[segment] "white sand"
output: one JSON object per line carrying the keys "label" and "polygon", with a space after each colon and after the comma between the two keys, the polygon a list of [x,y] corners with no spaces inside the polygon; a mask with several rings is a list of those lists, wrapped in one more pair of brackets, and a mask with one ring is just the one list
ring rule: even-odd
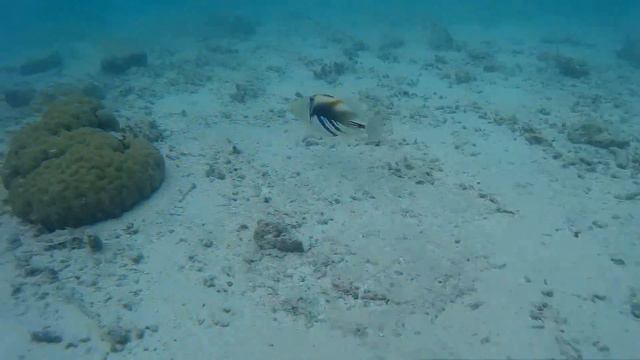
{"label": "white sand", "polygon": [[[614,58],[608,38],[588,49],[561,45],[569,55],[588,57],[593,72],[587,79],[568,80],[535,58],[546,47],[538,42],[541,33],[517,33],[511,29],[452,28],[452,33],[474,49],[489,49],[505,67],[498,72],[486,73],[463,52],[442,52],[449,64],[433,64],[434,53],[420,40],[424,33],[407,34],[404,47],[393,51],[399,62],[386,63],[377,58],[380,35],[361,39],[372,48],[361,53],[358,63],[333,86],[314,78],[308,60],[343,59],[342,46],[327,40],[332,35],[294,36],[286,44],[276,40],[286,30],[264,26],[256,38],[237,46],[239,55],[218,55],[207,51],[204,43],[174,51],[151,50],[150,67],[109,82],[108,102],[125,124],[141,117],[154,119],[168,136],[156,144],[166,157],[166,180],[157,193],[121,217],[86,227],[36,236],[36,230],[5,212],[0,218],[3,249],[0,258],[0,347],[3,359],[412,359],[443,358],[634,358],[640,354],[640,321],[630,313],[633,289],[640,291],[640,200],[618,201],[613,195],[640,190],[637,168],[589,171],[553,158],[550,148],[529,144],[517,129],[530,123],[565,156],[608,157],[607,152],[569,143],[560,123],[573,124],[586,114],[605,120],[631,119],[622,126],[638,150],[640,72]],[[285,112],[296,91],[307,94],[328,89],[387,97],[393,132],[378,147],[357,139],[319,139],[315,145],[304,141],[309,129]],[[259,219],[278,219],[288,224],[308,250],[298,255],[259,250],[251,237]],[[44,244],[94,233],[106,243],[103,252],[94,255],[86,249],[43,251]],[[145,334],[113,352],[107,332],[116,326]],[[230,98],[236,83],[250,83],[259,93],[241,105]],[[47,327],[65,340],[58,344],[32,343],[29,333]],[[462,68],[472,73],[477,80],[462,85],[443,77]],[[491,120],[516,114],[520,122],[513,130]],[[48,280],[46,274],[24,276],[32,268],[55,269],[58,279]],[[210,164],[227,174],[223,181],[205,176]],[[570,109],[575,102],[587,103],[579,113]],[[587,105],[597,94],[602,104],[597,108]],[[121,96],[126,87],[134,87],[130,96]],[[616,265],[611,259],[624,259],[625,265]],[[22,246],[8,246],[18,237]],[[539,115],[541,106],[552,115]],[[61,76],[76,77],[70,69]]]}

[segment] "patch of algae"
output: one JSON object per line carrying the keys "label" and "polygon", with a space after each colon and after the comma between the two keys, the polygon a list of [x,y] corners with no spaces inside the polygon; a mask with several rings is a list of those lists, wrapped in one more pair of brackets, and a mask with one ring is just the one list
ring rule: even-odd
{"label": "patch of algae", "polygon": [[162,155],[146,140],[132,137],[118,138],[104,130],[114,130],[119,127],[114,117],[102,112],[102,105],[96,100],[80,96],[74,96],[52,104],[44,114],[39,122],[25,127],[12,139],[3,167],[3,184],[8,190],[8,203],[16,215],[32,223],[38,224],[50,231],[67,227],[76,227],[118,216],[152,194],[161,184],[164,178],[164,161]]}

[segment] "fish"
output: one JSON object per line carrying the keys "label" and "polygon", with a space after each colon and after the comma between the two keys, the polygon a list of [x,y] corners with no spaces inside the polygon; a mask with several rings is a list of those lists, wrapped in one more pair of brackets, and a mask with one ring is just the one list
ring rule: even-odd
{"label": "fish", "polygon": [[355,131],[366,129],[366,125],[360,118],[362,115],[362,111],[359,105],[353,101],[344,100],[328,94],[316,94],[307,97],[303,97],[296,100],[290,105],[290,110],[293,115],[312,124],[319,124],[324,131],[334,137],[349,134]]}

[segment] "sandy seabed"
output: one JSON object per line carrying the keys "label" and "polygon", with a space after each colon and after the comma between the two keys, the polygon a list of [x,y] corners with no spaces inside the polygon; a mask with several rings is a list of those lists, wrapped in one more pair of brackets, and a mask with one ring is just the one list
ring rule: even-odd
{"label": "sandy seabed", "polygon": [[[103,54],[87,44],[78,44],[62,70],[29,78],[36,89],[91,80],[105,86],[107,104],[124,125],[150,118],[164,134],[155,144],[166,157],[166,181],[153,196],[119,218],[80,228],[44,233],[12,216],[7,207],[0,216],[2,247],[0,258],[0,344],[3,359],[241,359],[636,358],[640,353],[640,192],[640,104],[640,71],[615,56],[620,40],[612,35],[586,36],[588,43],[559,37],[540,41],[548,32],[507,28],[449,27],[457,46],[447,52],[429,49],[424,30],[371,35],[314,31],[312,22],[288,26],[263,24],[256,35],[243,41],[210,38],[182,40],[179,47],[148,46],[149,65],[116,77],[97,74],[97,63]],[[286,112],[297,91],[305,95],[329,91],[360,99],[377,118],[386,120],[381,141],[358,137],[333,139],[313,130]],[[253,235],[260,220],[278,224],[305,246],[302,253],[259,249]],[[32,111],[0,104],[0,145],[5,151],[12,133],[37,117]],[[599,123],[610,137],[627,143],[622,149],[571,137],[576,127],[585,122]],[[575,78],[561,73],[557,52],[588,61],[589,75]],[[63,245],[88,235],[100,237],[105,246],[100,252]],[[2,75],[9,84],[25,80],[7,71]]]}

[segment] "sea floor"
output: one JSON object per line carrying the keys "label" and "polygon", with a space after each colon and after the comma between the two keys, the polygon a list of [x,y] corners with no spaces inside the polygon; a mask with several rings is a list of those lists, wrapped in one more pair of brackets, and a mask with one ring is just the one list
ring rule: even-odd
{"label": "sea floor", "polygon": [[[152,120],[161,133],[155,144],[166,158],[166,180],[152,197],[120,217],[85,227],[47,233],[14,217],[6,206],[0,214],[0,344],[3,359],[337,359],[516,358],[636,358],[640,353],[640,110],[640,71],[614,55],[621,39],[604,32],[585,41],[553,31],[449,27],[456,46],[440,52],[429,47],[424,31],[367,35],[338,32],[312,33],[313,22],[293,25],[264,25],[249,39],[194,38],[145,48],[150,64],[118,76],[99,74],[98,63],[103,53],[90,43],[73,44],[61,54],[69,58],[61,70],[26,78],[4,69],[4,83],[45,91],[64,84],[94,83],[105,89],[107,105],[124,125]],[[384,125],[382,138],[373,140],[362,137],[333,139],[314,132],[287,112],[296,93],[336,92],[362,100]],[[254,235],[259,221],[279,225],[304,245],[304,253],[259,249]],[[0,152],[7,149],[11,134],[39,116],[36,107],[14,108],[0,102]],[[563,72],[564,57],[587,60],[588,76]],[[96,235],[105,245],[98,253],[70,243]],[[595,140],[579,128],[587,122],[601,126]]]}

